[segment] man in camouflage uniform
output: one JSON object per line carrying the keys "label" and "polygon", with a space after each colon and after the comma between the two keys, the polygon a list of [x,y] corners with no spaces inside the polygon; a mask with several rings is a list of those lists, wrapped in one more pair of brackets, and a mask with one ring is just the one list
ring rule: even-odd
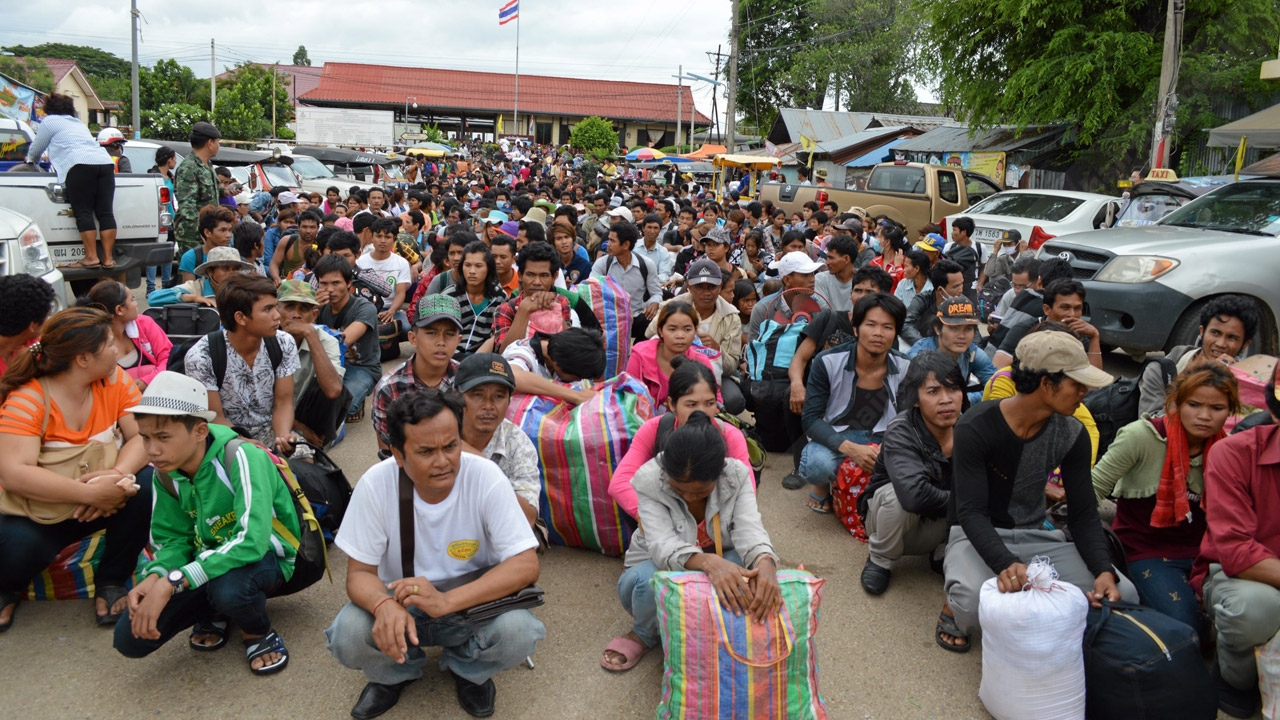
{"label": "man in camouflage uniform", "polygon": [[201,121],[194,124],[190,136],[192,153],[186,156],[175,172],[175,191],[177,207],[175,218],[175,236],[180,254],[188,249],[201,245],[197,227],[200,209],[206,206],[219,204],[220,198],[220,188],[212,163],[220,148],[221,133],[213,124]]}

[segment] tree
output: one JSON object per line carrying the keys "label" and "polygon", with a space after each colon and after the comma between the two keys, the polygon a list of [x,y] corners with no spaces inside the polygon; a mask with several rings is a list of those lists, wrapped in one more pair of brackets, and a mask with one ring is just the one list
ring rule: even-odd
{"label": "tree", "polygon": [[311,61],[306,50],[305,45],[299,45],[298,49],[294,53],[292,61],[294,65],[303,66],[311,66]]}
{"label": "tree", "polygon": [[129,77],[131,63],[112,54],[94,47],[71,45],[60,43],[44,43],[36,46],[26,46],[18,45],[8,46],[2,49],[18,56],[63,59],[76,61],[80,69],[86,76],[99,77]]}
{"label": "tree", "polygon": [[[280,131],[293,117],[293,109],[289,99],[287,78],[279,76],[273,69],[245,62],[219,81],[216,107],[213,113],[215,123],[223,134],[230,139],[254,139],[280,135]],[[273,74],[275,78],[275,107],[277,124],[273,131],[271,123]]]}
{"label": "tree", "polygon": [[185,104],[208,108],[209,94],[208,81],[197,78],[191,68],[181,64],[172,59],[158,61],[152,68],[139,67],[139,98],[142,109],[156,109],[167,104]]}
{"label": "tree", "polygon": [[45,94],[51,93],[54,89],[54,78],[46,65],[40,59],[5,56],[0,56],[0,73],[16,81]]}
{"label": "tree", "polygon": [[196,121],[208,120],[209,114],[206,109],[189,104],[173,103],[164,105],[153,111],[142,111],[141,116],[142,124],[146,131],[147,137],[164,140],[185,140],[189,138],[192,127]]}
{"label": "tree", "polygon": [[[941,100],[955,109],[957,118],[976,128],[1010,123],[1021,127],[1051,123],[1067,123],[1075,134],[1078,164],[1109,176],[1147,160],[1160,74],[1166,0],[1097,0],[1083,4],[1069,0],[1010,0],[994,3],[984,0],[934,0],[926,10],[932,30],[922,38],[921,74],[936,81]],[[1198,140],[1203,129],[1223,121],[1212,112],[1213,99],[1241,99],[1257,110],[1275,90],[1258,79],[1258,61],[1274,56],[1274,40],[1280,33],[1280,20],[1270,0],[1238,0],[1228,3],[1188,0],[1186,8],[1175,145]]]}
{"label": "tree", "polygon": [[[739,56],[737,106],[747,126],[768,128],[780,107],[810,107],[821,108],[826,91],[825,80],[819,88],[812,82],[797,83],[790,73],[794,51],[813,39],[817,33],[817,22],[810,11],[816,0],[737,0],[740,5]],[[721,66],[721,81],[728,77],[726,67]]]}
{"label": "tree", "polygon": [[610,122],[598,116],[590,116],[575,124],[570,130],[570,146],[588,152],[594,151],[611,154],[618,150],[618,135]]}

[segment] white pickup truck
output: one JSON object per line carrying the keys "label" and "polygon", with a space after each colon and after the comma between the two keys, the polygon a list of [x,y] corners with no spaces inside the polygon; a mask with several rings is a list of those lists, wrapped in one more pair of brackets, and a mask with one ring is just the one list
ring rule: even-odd
{"label": "white pickup truck", "polygon": [[8,209],[0,208],[0,276],[10,276],[20,274],[29,274],[43,279],[55,289],[55,312],[70,306],[70,299],[62,273],[55,266],[50,252],[40,228],[32,219]]}
{"label": "white pickup truck", "polygon": [[[122,276],[129,287],[139,287],[147,265],[160,265],[173,262],[174,248],[169,232],[173,220],[168,210],[169,190],[158,175],[144,173],[116,174],[114,212],[117,223],[117,237],[114,253],[117,267],[110,269],[64,269],[62,273],[73,294],[81,294],[102,276]],[[0,174],[0,209],[8,209],[30,218],[42,233],[54,264],[60,264],[83,258],[84,249],[63,187],[52,173],[12,171]]]}

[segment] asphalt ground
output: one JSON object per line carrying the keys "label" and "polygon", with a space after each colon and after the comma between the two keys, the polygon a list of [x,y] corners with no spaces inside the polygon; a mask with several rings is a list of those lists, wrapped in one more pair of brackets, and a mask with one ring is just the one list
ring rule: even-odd
{"label": "asphalt ground", "polygon": [[[326,652],[323,631],[345,603],[345,555],[335,547],[329,554],[334,576],[297,595],[269,601],[269,613],[290,650],[290,666],[275,677],[251,676],[237,635],[218,653],[194,653],[182,634],[148,658],[129,661],[112,650],[110,630],[95,626],[92,601],[30,602],[20,605],[12,631],[0,637],[0,718],[346,718],[365,683],[363,674],[343,668]],[[977,697],[981,674],[981,650],[959,655],[937,648],[932,631],[943,600],[941,576],[931,571],[924,558],[907,558],[898,566],[887,594],[872,598],[861,589],[858,578],[867,556],[866,545],[852,538],[832,515],[818,515],[805,508],[805,491],[787,491],[780,484],[791,463],[786,456],[772,455],[758,492],[764,522],[786,567],[800,565],[825,580],[817,638],[820,690],[831,718],[872,720],[989,718]],[[547,592],[547,604],[535,612],[548,630],[534,657],[535,669],[520,666],[497,675],[497,718],[652,719],[660,698],[662,653],[651,652],[631,672],[608,673],[598,665],[604,645],[631,626],[615,594],[622,561],[583,550],[554,547],[542,558],[540,584]],[[408,687],[387,718],[468,718],[456,702],[452,680],[438,669],[439,650],[431,651],[424,679]],[[354,484],[377,457],[371,422],[367,420],[349,427],[346,439],[331,454]],[[1131,373],[1137,365],[1118,355],[1108,360],[1108,370]]]}

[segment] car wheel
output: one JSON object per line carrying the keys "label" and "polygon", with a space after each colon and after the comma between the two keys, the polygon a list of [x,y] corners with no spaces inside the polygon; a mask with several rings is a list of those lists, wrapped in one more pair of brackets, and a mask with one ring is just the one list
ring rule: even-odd
{"label": "car wheel", "polygon": [[1191,304],[1183,313],[1175,324],[1164,347],[1166,354],[1176,346],[1195,345],[1199,338],[1200,313],[1206,301],[1202,300]]}

